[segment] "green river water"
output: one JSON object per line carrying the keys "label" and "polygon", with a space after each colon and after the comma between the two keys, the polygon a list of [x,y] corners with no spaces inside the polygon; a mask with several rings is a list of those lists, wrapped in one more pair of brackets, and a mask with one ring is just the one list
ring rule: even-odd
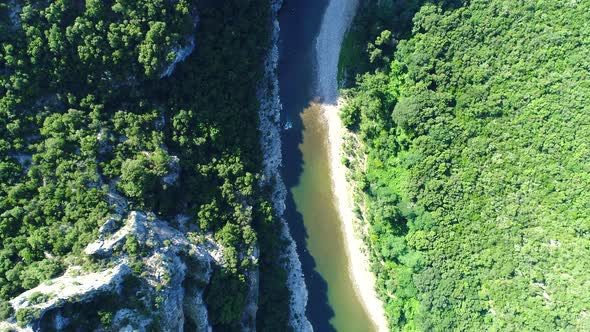
{"label": "green river water", "polygon": [[303,216],[304,224],[308,235],[307,248],[314,259],[316,264],[316,271],[326,280],[328,287],[328,301],[335,314],[330,320],[330,324],[339,332],[351,332],[376,331],[356,293],[349,271],[349,262],[341,226],[340,218],[337,208],[330,175],[327,127],[323,122],[323,117],[320,112],[319,106],[315,105],[306,109],[301,116],[304,128],[303,133],[303,141],[300,147],[303,157],[304,163],[299,185],[291,189],[298,210]]}

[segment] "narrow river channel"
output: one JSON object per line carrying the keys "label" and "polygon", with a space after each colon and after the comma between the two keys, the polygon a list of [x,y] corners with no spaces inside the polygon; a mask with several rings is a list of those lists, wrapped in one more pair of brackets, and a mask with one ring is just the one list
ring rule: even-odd
{"label": "narrow river channel", "polygon": [[[302,263],[309,294],[307,315],[315,331],[361,332],[377,330],[358,296],[351,274],[345,238],[338,210],[338,201],[333,188],[330,166],[330,149],[328,141],[328,130],[319,101],[335,104],[337,95],[336,68],[320,68],[323,64],[337,62],[342,38],[337,34],[342,34],[351,18],[341,15],[353,15],[357,0],[286,0],[280,15],[281,34],[279,76],[284,121],[289,123],[290,127],[283,136],[284,165],[283,176],[290,191],[288,196],[286,216],[294,238],[297,243],[299,255]],[[331,21],[323,22],[324,18]]]}

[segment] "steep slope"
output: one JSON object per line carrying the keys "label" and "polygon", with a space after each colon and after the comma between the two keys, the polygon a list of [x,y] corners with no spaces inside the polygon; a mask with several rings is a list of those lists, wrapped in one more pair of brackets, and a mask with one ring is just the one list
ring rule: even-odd
{"label": "steep slope", "polygon": [[[86,330],[130,328],[144,330],[205,330],[210,326],[222,330],[255,329],[257,310],[289,312],[289,290],[285,290],[286,271],[279,261],[282,243],[276,241],[282,231],[268,197],[269,187],[262,184],[257,85],[262,78],[271,22],[269,1],[145,1],[10,1],[0,5],[0,319],[36,330],[79,328]],[[273,316],[268,323],[286,329],[288,314]],[[71,288],[60,296],[54,290],[55,284]],[[286,297],[267,301],[275,291]]]}
{"label": "steep slope", "polygon": [[590,246],[590,152],[589,148],[590,54],[589,3],[537,0],[533,1],[471,1],[459,6],[423,5],[414,17],[412,35],[397,45],[395,30],[381,34],[370,48],[373,62],[380,69],[359,79],[356,87],[349,91],[343,120],[360,141],[360,145],[350,140],[351,157],[344,161],[353,168],[360,188],[357,198],[370,229],[366,240],[372,248],[373,266],[390,322],[395,329],[418,330],[587,330],[590,326],[589,260]]}
{"label": "steep slope", "polygon": [[[287,189],[281,175],[281,167],[283,166],[281,138],[282,126],[280,120],[282,110],[277,73],[279,58],[279,40],[280,30],[278,14],[283,2],[282,0],[272,0],[271,5],[271,43],[265,61],[265,74],[259,85],[258,96],[260,101],[259,120],[259,129],[261,133],[261,150],[264,157],[261,183],[271,189],[270,196],[275,214],[278,220],[270,226],[274,229],[262,233],[261,272],[261,292],[267,296],[262,299],[258,316],[257,329],[261,331],[275,331],[287,328],[285,324],[288,316],[289,327],[295,331],[312,331],[313,329],[305,314],[308,298],[308,292],[306,287],[301,264],[297,252],[296,244],[290,233],[285,217]],[[287,275],[282,274],[280,270],[285,270]]]}

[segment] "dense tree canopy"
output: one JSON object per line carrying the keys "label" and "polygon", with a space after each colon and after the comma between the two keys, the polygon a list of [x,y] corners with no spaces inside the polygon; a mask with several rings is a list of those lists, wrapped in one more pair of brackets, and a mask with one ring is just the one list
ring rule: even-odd
{"label": "dense tree canopy", "polygon": [[[363,143],[355,156],[353,148],[347,161],[355,171],[363,214],[370,226],[366,239],[370,246],[380,294],[385,303],[388,318],[393,329],[436,331],[461,330],[590,330],[589,256],[590,252],[590,148],[588,144],[590,91],[590,5],[586,2],[570,2],[547,0],[507,1],[469,1],[462,5],[426,4],[415,14],[411,33],[392,49],[374,52],[383,43],[378,40],[369,47],[376,72],[359,76],[356,86],[348,91],[343,120]],[[383,25],[397,36],[394,25]]]}
{"label": "dense tree canopy", "polygon": [[[258,244],[261,249],[261,300],[284,292],[285,277],[278,259],[280,249],[273,241],[279,231],[267,202],[265,189],[258,186],[260,163],[256,90],[269,40],[269,2],[264,0],[245,1],[91,0],[81,1],[67,0],[45,1],[14,0],[0,2],[0,303],[4,312],[5,301],[47,279],[62,273],[67,266],[88,260],[81,252],[89,242],[95,240],[100,226],[118,207],[116,195],[121,194],[131,209],[154,211],[161,219],[172,220],[179,214],[187,214],[201,232],[210,232],[224,247],[225,265],[217,270],[206,292],[211,321],[215,326],[228,330],[236,328],[243,310],[246,285],[245,274],[259,263],[248,256]],[[260,311],[288,311],[288,295],[278,301],[261,305]],[[287,317],[278,315],[279,319],[265,324],[285,327]],[[225,301],[229,292],[236,298],[234,302]]]}

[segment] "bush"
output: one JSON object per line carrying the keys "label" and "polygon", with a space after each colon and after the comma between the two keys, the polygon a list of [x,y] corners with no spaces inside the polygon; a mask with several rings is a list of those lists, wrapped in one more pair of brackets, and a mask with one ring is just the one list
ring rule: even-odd
{"label": "bush", "polygon": [[14,310],[12,306],[9,302],[5,301],[0,301],[0,320],[3,321],[7,320],[13,316],[14,314]]}
{"label": "bush", "polygon": [[19,326],[23,327],[27,325],[39,317],[40,312],[39,309],[33,308],[25,308],[17,310],[16,315],[16,319]]}

